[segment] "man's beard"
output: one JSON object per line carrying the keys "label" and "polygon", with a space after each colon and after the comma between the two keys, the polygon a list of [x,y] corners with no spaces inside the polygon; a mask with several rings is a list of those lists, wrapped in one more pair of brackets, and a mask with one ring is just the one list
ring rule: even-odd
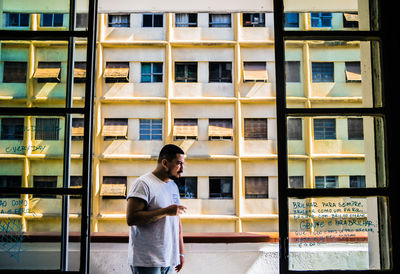
{"label": "man's beard", "polygon": [[181,173],[183,172],[178,172],[178,174],[179,176],[176,176],[172,175],[170,171],[168,169],[168,174],[167,174],[170,179],[175,181],[179,179]]}

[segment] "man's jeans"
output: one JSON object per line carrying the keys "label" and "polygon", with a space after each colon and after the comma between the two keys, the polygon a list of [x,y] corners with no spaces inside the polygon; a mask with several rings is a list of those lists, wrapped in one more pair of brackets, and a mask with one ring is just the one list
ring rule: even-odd
{"label": "man's jeans", "polygon": [[172,274],[173,272],[173,267],[135,267],[131,266],[132,272],[134,274]]}

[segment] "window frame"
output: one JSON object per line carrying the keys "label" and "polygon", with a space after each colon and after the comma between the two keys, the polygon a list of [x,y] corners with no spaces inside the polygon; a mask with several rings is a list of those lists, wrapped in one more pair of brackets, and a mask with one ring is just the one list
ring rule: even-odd
{"label": "window frame", "polygon": [[[242,13],[242,27],[263,27],[267,26],[264,24],[266,23],[265,18],[265,13]],[[258,14],[260,22],[255,22],[258,20],[255,20],[256,14],[257,16]],[[249,21],[245,21],[245,16],[250,16]]]}
{"label": "window frame", "polygon": [[[109,13],[107,17],[107,27],[112,28],[130,28],[131,26],[130,13]],[[121,17],[119,21],[115,22],[111,22],[113,18],[117,18],[118,16]],[[126,23],[124,19],[128,19]]]}
{"label": "window frame", "polygon": [[312,62],[311,65],[312,69],[311,75],[312,73],[312,83],[326,83],[326,82],[330,83],[335,82],[335,74],[334,72],[335,66],[334,62],[325,62],[320,61],[316,62]]}
{"label": "window frame", "polygon": [[[336,108],[332,107],[318,108],[287,107],[286,88],[284,73],[285,41],[302,41],[306,40],[315,41],[345,40],[352,41],[381,41],[391,45],[390,39],[396,39],[390,30],[390,25],[396,25],[394,12],[387,3],[370,1],[370,16],[371,29],[364,31],[350,31],[321,29],[317,31],[301,31],[285,30],[282,20],[282,16],[285,10],[283,1],[274,0],[275,53],[276,85],[277,126],[278,142],[278,192],[279,222],[279,263],[280,273],[306,274],[310,271],[293,270],[289,269],[289,198],[302,199],[316,197],[347,197],[351,196],[374,197],[387,197],[391,199],[396,199],[390,190],[399,189],[399,186],[387,185],[374,188],[356,189],[339,188],[335,189],[288,188],[288,145],[285,137],[287,132],[286,123],[288,117],[351,116],[369,116],[383,118],[385,122],[387,138],[384,150],[389,160],[386,162],[388,170],[394,167],[396,159],[393,153],[389,153],[387,148],[396,144],[394,121],[388,114],[392,112],[398,113],[394,102],[387,95],[388,90],[397,86],[396,81],[391,82],[387,77],[374,80],[382,81],[390,86],[385,94],[383,90],[382,105],[378,99],[375,103],[379,103],[371,107],[357,108]],[[389,267],[389,272],[394,273],[399,267],[394,264],[392,259],[395,252],[391,250],[391,254],[381,254],[381,262],[383,267]],[[388,46],[382,55],[375,55],[376,60],[390,60],[392,56],[399,56],[395,47]],[[378,235],[384,240],[389,239],[389,246],[398,245],[394,239],[398,239],[397,235],[390,233],[391,224],[384,220],[390,232],[386,239],[384,234]],[[396,77],[390,66],[380,63],[375,63],[376,68],[384,74]],[[370,273],[380,273],[385,270],[361,270]],[[388,207],[391,214],[399,215],[389,204]],[[377,46],[371,50],[375,54],[380,50]],[[388,16],[377,18],[383,14],[393,14],[394,17]],[[385,180],[395,180],[392,176],[388,175]],[[320,270],[315,273],[327,273],[328,271]],[[360,271],[347,270],[346,272],[355,273]],[[386,208],[381,208],[380,212],[385,213]],[[332,270],[332,273],[344,272]]]}
{"label": "window frame", "polygon": [[[60,28],[64,27],[64,14],[62,13],[41,13],[40,16],[40,27],[43,28]],[[51,15],[51,24],[49,25],[43,25],[44,23],[44,16],[46,16],[47,15]],[[56,15],[60,15],[62,16],[62,20],[61,25],[55,25],[55,17]]]}
{"label": "window frame", "polygon": [[[5,26],[9,28],[29,28],[30,26],[30,15],[29,13],[11,12],[4,12],[5,16],[6,14]],[[16,25],[10,25],[10,16],[13,14],[17,14],[18,16],[18,24]],[[21,25],[21,15],[24,16],[28,16],[28,24],[26,25]]]}
{"label": "window frame", "polygon": [[[26,127],[25,126],[25,118],[21,117],[2,117],[0,120],[1,125],[0,132],[0,140],[20,140],[20,141],[24,140]],[[9,134],[8,135],[9,137],[6,137],[5,128],[4,129],[5,123],[4,124],[5,119],[7,121],[13,120],[15,121],[11,124],[5,126],[11,126],[12,129],[13,127],[14,135],[13,133],[10,138]],[[16,121],[21,122],[22,119],[22,126],[21,124],[17,124],[15,123]]]}
{"label": "window frame", "polygon": [[[232,26],[232,14],[230,13],[210,13],[209,16],[209,20],[208,27],[211,28],[231,28]],[[229,15],[229,22],[220,23],[218,22],[213,22],[213,18],[214,20],[216,19],[212,17],[215,16],[219,16],[217,15],[221,16],[225,16],[228,18]]]}
{"label": "window frame", "polygon": [[[197,83],[198,81],[198,62],[175,62],[174,67],[175,74],[174,81],[177,83]],[[194,77],[190,77],[189,74],[189,66],[195,66],[196,70],[196,76]],[[183,66],[183,77],[179,77],[183,79],[181,80],[178,81],[177,74],[178,69],[176,68]]]}
{"label": "window frame", "polygon": [[[386,147],[397,147],[397,141],[394,135],[398,110],[395,100],[390,100],[388,92],[383,94],[383,106],[359,109],[308,109],[286,108],[284,72],[284,40],[302,40],[306,39],[317,40],[333,38],[355,40],[382,40],[384,49],[380,58],[384,60],[391,60],[398,57],[398,49],[390,43],[395,37],[392,33],[391,26],[395,26],[397,17],[391,3],[380,2],[381,13],[385,14],[379,18],[382,30],[373,29],[368,31],[353,32],[337,31],[329,33],[322,31],[318,33],[296,32],[290,33],[284,30],[282,22],[283,8],[283,2],[279,0],[274,0],[275,44],[277,80],[277,100],[278,140],[285,136],[285,124],[286,116],[301,116],[336,115],[340,113],[344,115],[367,115],[384,118],[386,127],[387,141],[385,148],[385,152],[388,159],[388,170],[395,171],[397,167],[395,153]],[[80,243],[80,273],[89,273],[89,258],[88,254],[90,230],[89,214],[91,177],[91,151],[90,138],[92,133],[93,115],[91,111],[93,97],[93,81],[94,47],[96,40],[96,31],[97,9],[95,1],[89,1],[89,30],[86,34],[73,31],[59,34],[59,37],[88,37],[88,67],[89,76],[87,82],[85,107],[73,110],[67,106],[66,108],[43,108],[31,109],[25,108],[8,110],[0,107],[0,112],[5,115],[39,115],[54,116],[55,114],[68,117],[72,113],[85,114],[85,136],[83,160],[84,170],[83,174],[84,182],[82,191],[67,188],[53,189],[30,189],[26,188],[16,189],[11,188],[4,190],[10,193],[30,194],[42,192],[49,193],[56,193],[64,196],[78,194],[82,196],[82,225]],[[311,189],[287,189],[287,177],[281,176],[287,174],[287,155],[284,147],[288,145],[283,142],[278,142],[279,204],[279,265],[280,273],[294,273],[298,274],[307,273],[306,271],[292,271],[288,269],[288,238],[287,201],[288,197],[306,197],[318,195],[328,197],[333,195],[340,196],[372,196],[383,195],[395,201],[399,187],[392,183],[385,188],[365,189],[341,190],[327,191]],[[391,62],[384,62],[381,68],[384,75],[385,90],[395,90],[397,87],[395,71],[387,64]],[[2,40],[6,40],[10,37],[25,40],[31,39],[52,40],[52,36],[44,33],[28,33],[11,34]],[[390,235],[394,247],[391,252],[393,258],[399,258],[399,236],[394,233]],[[390,203],[388,209],[393,219],[400,215]],[[399,273],[399,264],[392,264],[389,273]],[[388,180],[394,182],[394,171],[388,174]],[[60,263],[64,273],[73,272],[65,270],[65,264]],[[366,270],[365,272],[374,273],[383,271]],[[27,273],[38,273],[33,270],[26,270]],[[63,247],[61,259],[66,255]],[[346,271],[350,273],[357,273],[361,271]],[[314,271],[318,273],[326,273],[326,271]],[[64,186],[69,182],[65,178]],[[330,271],[340,273],[343,271]],[[62,235],[66,235],[64,229]],[[74,9],[69,12],[73,13]]]}
{"label": "window frame", "polygon": [[[141,62],[141,83],[161,83],[163,82],[164,72],[164,68],[163,62]],[[143,70],[143,65],[150,65],[150,72],[148,73],[144,73]],[[155,65],[160,65],[161,68],[161,72],[155,72]],[[143,81],[143,76],[148,76],[150,77],[150,81]],[[161,80],[159,81],[158,82],[157,77],[161,77]]]}
{"label": "window frame", "polygon": [[[142,141],[162,141],[163,139],[163,126],[162,119],[160,118],[148,119],[150,118],[142,118],[140,119],[139,120],[139,140]],[[147,130],[148,129],[143,129],[142,126],[144,121],[149,121],[149,130],[148,128],[149,134],[142,134],[143,130]],[[159,124],[157,123],[156,125],[160,125],[160,129],[155,129],[153,128],[155,121],[160,121],[160,123]],[[159,130],[162,132],[159,134],[152,133],[154,132],[152,131],[156,131]],[[144,139],[143,136],[149,136],[149,139]],[[156,136],[158,136],[161,138],[156,138]]]}
{"label": "window frame", "polygon": [[[218,62],[210,61],[209,64],[209,83],[232,83],[232,62]],[[212,72],[215,72],[215,67],[217,70],[216,75]]]}
{"label": "window frame", "polygon": [[[198,13],[175,13],[175,28],[188,27],[198,27]],[[177,23],[176,16],[178,15],[187,15],[187,22],[179,23]],[[195,19],[193,22],[194,17],[196,18]],[[192,14],[192,17],[193,18],[190,18],[191,16]],[[191,21],[191,20],[192,19],[192,22]],[[193,15],[196,15],[194,16]]]}
{"label": "window frame", "polygon": [[[164,14],[162,13],[143,13],[142,16],[142,28],[163,28],[164,26]],[[161,16],[162,19],[161,20],[162,23],[161,26],[155,26],[156,20],[155,21],[155,16]],[[151,16],[151,25],[147,26],[145,26],[145,21],[144,17],[147,16]]]}

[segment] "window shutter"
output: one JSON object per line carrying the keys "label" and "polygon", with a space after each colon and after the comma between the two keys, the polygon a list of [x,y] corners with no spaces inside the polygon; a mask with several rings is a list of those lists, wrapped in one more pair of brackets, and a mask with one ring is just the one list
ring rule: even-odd
{"label": "window shutter", "polygon": [[219,136],[223,137],[228,136],[226,137],[231,137],[233,136],[232,119],[209,119],[208,135],[213,137],[214,136]]}
{"label": "window shutter", "polygon": [[174,121],[173,136],[197,137],[198,135],[198,130],[197,119],[175,119]]}
{"label": "window shutter", "polygon": [[245,82],[250,81],[256,81],[267,82],[268,80],[268,74],[266,68],[266,62],[244,62],[244,72],[243,70],[244,76],[244,80]]}
{"label": "window shutter", "polygon": [[244,138],[249,140],[250,139],[267,139],[267,119],[265,118],[245,118],[244,123]]}

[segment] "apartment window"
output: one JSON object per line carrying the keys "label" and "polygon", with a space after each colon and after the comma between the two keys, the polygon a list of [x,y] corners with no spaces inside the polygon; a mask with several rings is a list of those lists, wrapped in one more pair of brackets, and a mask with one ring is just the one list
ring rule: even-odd
{"label": "apartment window", "polygon": [[88,13],[77,13],[76,16],[76,28],[87,28],[88,24]]}
{"label": "apartment window", "polygon": [[232,140],[233,136],[233,132],[232,119],[209,119],[209,125],[208,130],[209,140]]}
{"label": "apartment window", "polygon": [[222,82],[231,83],[232,81],[232,63],[230,62],[209,62],[209,82]]}
{"label": "apartment window", "polygon": [[289,176],[289,188],[304,188],[303,177],[304,176]]}
{"label": "apartment window", "polygon": [[245,198],[268,198],[268,177],[264,176],[246,176],[245,179]]}
{"label": "apartment window", "polygon": [[126,194],[127,182],[127,177],[125,176],[103,176],[103,182],[101,186],[100,196],[104,199],[125,199]]}
{"label": "apartment window", "polygon": [[287,136],[288,140],[302,140],[302,119],[300,118],[289,118],[287,121]]}
{"label": "apartment window", "polygon": [[300,61],[287,61],[285,62],[285,66],[286,82],[289,83],[299,83],[301,78],[300,77]]}
{"label": "apartment window", "polygon": [[[20,188],[22,183],[22,176],[5,175],[1,175],[0,178],[0,191],[1,189],[2,188]],[[20,194],[18,194],[2,195],[3,191],[1,191],[0,194],[0,198],[20,198]]]}
{"label": "apartment window", "polygon": [[122,27],[129,28],[130,26],[130,14],[109,14],[108,17],[108,27],[115,27],[124,28]]}
{"label": "apartment window", "polygon": [[[33,187],[36,188],[56,188],[57,186],[57,176],[33,176]],[[53,199],[57,198],[57,196],[53,194],[33,194],[32,198],[42,198]]]}
{"label": "apartment window", "polygon": [[180,194],[180,198],[185,199],[197,199],[197,177],[181,177],[175,180],[176,185],[177,184]]}
{"label": "apartment window", "polygon": [[268,73],[266,67],[266,62],[244,62],[243,65],[243,78],[244,82],[267,82],[268,80]]}
{"label": "apartment window", "polygon": [[338,176],[316,176],[315,179],[315,187],[318,188],[337,188],[338,186]]}
{"label": "apartment window", "polygon": [[285,13],[285,20],[284,27],[289,28],[298,28],[299,26],[299,14],[297,13]]}
{"label": "apartment window", "polygon": [[349,182],[350,188],[366,188],[366,185],[365,176],[361,175],[357,176],[349,176]]}
{"label": "apartment window", "polygon": [[198,134],[198,123],[197,119],[174,119],[173,135],[175,140],[183,140],[188,139],[197,140]]}
{"label": "apartment window", "polygon": [[212,28],[230,28],[231,26],[231,14],[209,14],[209,27]]}
{"label": "apartment window", "polygon": [[317,140],[332,139],[336,139],[336,123],[335,119],[314,119],[314,139]]}
{"label": "apartment window", "polygon": [[107,61],[105,70],[103,76],[105,78],[105,82],[108,83],[112,83],[129,82],[129,62],[108,62]]}
{"label": "apartment window", "polygon": [[86,81],[86,62],[75,62],[74,65],[74,83],[85,83]]}
{"label": "apartment window", "polygon": [[243,27],[265,27],[265,14],[263,13],[244,13],[243,16]]}
{"label": "apartment window", "polygon": [[363,118],[349,118],[347,119],[348,129],[348,140],[362,140],[364,139],[363,128]]}
{"label": "apartment window", "polygon": [[356,62],[345,62],[345,68],[346,82],[361,82],[361,67],[360,62]]}
{"label": "apartment window", "polygon": [[245,118],[244,121],[244,139],[247,140],[267,140],[267,118]]}
{"label": "apartment window", "polygon": [[139,139],[142,140],[162,140],[162,119],[140,119],[139,134]]}
{"label": "apartment window", "polygon": [[[73,188],[81,188],[82,186],[82,176],[70,176],[70,187]],[[81,196],[79,195],[71,195],[70,198],[73,199],[81,199]]]}
{"label": "apartment window", "polygon": [[59,140],[59,133],[60,129],[59,122],[59,118],[36,118],[35,123],[35,139],[38,140]]}
{"label": "apartment window", "polygon": [[82,187],[82,176],[70,176],[70,187],[77,188]]}
{"label": "apartment window", "polygon": [[6,61],[5,63],[4,61],[3,79],[3,83],[26,83],[27,73],[27,62],[12,62]]}
{"label": "apartment window", "polygon": [[175,65],[175,82],[197,82],[197,62],[176,62]]}
{"label": "apartment window", "polygon": [[30,14],[26,13],[5,13],[6,19],[6,26],[9,27],[27,27],[29,26]]}
{"label": "apartment window", "polygon": [[359,20],[358,13],[346,12],[344,13],[343,14],[343,27],[346,28],[358,28],[359,26]]}
{"label": "apartment window", "polygon": [[45,14],[41,14],[41,19],[40,26],[43,27],[61,27],[63,26],[64,14],[52,13],[43,13]]}
{"label": "apartment window", "polygon": [[334,82],[334,63],[332,62],[312,62],[312,82]]}
{"label": "apartment window", "polygon": [[2,118],[0,122],[1,122],[1,140],[23,140],[24,136],[24,118]]}
{"label": "apartment window", "polygon": [[232,190],[233,189],[232,184],[233,182],[232,177],[209,177],[209,198],[212,199],[232,199],[233,195]]}
{"label": "apartment window", "polygon": [[84,118],[72,118],[71,136],[71,140],[75,141],[79,141],[84,139]]}
{"label": "apartment window", "polygon": [[143,27],[163,27],[163,14],[143,14]]}
{"label": "apartment window", "polygon": [[105,141],[114,140],[125,140],[127,139],[128,129],[128,119],[126,118],[105,118],[104,120],[104,124],[102,132]]}
{"label": "apartment window", "polygon": [[163,81],[163,63],[141,63],[141,81],[142,83],[161,82]]}
{"label": "apartment window", "polygon": [[176,14],[175,15],[175,27],[197,27],[197,17],[198,19],[197,13],[178,13]]}
{"label": "apartment window", "polygon": [[38,66],[33,76],[34,79],[37,79],[38,83],[60,83],[61,81],[61,62],[38,62]]}
{"label": "apartment window", "polygon": [[332,27],[332,13],[327,13],[321,12],[323,13],[311,13],[311,27],[322,28],[328,27]]}

